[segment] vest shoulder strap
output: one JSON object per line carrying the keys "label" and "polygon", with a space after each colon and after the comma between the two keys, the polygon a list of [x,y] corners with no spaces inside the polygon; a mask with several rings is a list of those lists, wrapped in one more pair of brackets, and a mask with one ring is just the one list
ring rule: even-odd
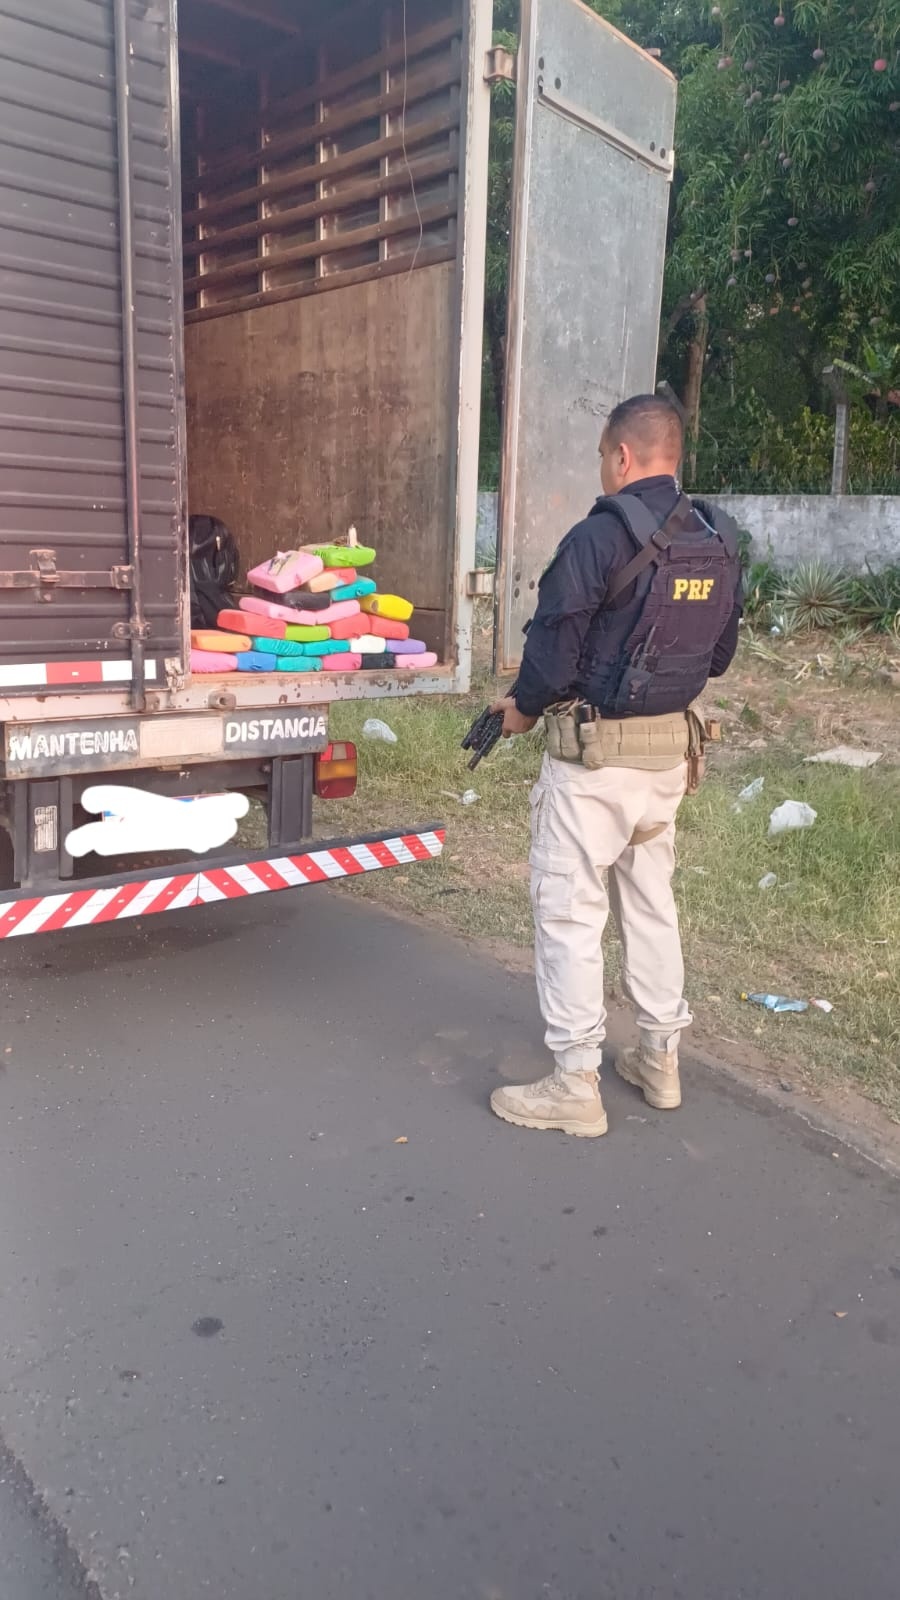
{"label": "vest shoulder strap", "polygon": [[609,605],[649,566],[659,560],[669,547],[676,531],[683,523],[687,514],[693,510],[691,502],[682,494],[672,511],[661,525],[643,503],[635,496],[610,496],[600,503],[600,508],[612,511],[626,526],[639,547],[638,554],[623,568],[612,577],[606,590],[605,605]]}
{"label": "vest shoulder strap", "polygon": [[635,495],[620,494],[612,496],[605,496],[598,499],[592,510],[592,515],[607,512],[611,513],[625,526],[639,549],[643,549],[660,527],[658,520],[643,502]]}

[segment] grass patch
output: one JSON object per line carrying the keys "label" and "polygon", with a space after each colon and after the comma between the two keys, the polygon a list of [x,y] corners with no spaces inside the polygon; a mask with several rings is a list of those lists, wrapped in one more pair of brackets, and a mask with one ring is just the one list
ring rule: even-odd
{"label": "grass patch", "polygon": [[[817,734],[805,714],[802,691],[788,713],[779,708],[777,737],[765,740],[766,749],[718,751],[703,790],[681,808],[677,880],[691,1001],[712,1033],[751,1041],[777,1061],[789,1060],[791,1073],[821,1086],[847,1075],[870,1096],[900,1118],[900,770],[886,765],[862,772],[802,764]],[[428,918],[459,934],[527,947],[532,936],[527,871],[529,794],[542,749],[536,735],[499,747],[474,775],[468,774],[460,740],[485,693],[466,700],[428,699],[386,705],[340,704],[333,708],[332,733],[359,743],[361,772],[358,796],[319,808],[316,831],[334,836],[444,820],[449,831],[441,862],[359,879],[347,889]],[[739,1001],[744,989],[831,1000],[833,1015],[771,1016]],[[771,809],[786,798],[806,800],[819,814],[814,828],[769,841],[766,830]],[[396,746],[361,739],[361,724],[369,715],[382,715],[398,736]],[[763,797],[736,813],[734,799],[746,781],[765,776]],[[741,698],[735,707],[735,741],[748,723]],[[778,875],[774,889],[759,890],[759,879],[768,871]],[[456,798],[472,786],[480,798],[469,807]],[[618,958],[611,948],[610,978],[614,982]]]}
{"label": "grass patch", "polygon": [[[801,755],[781,749],[759,760],[714,772],[700,794],[682,807],[678,888],[692,995],[723,1022],[767,1048],[795,1053],[813,1073],[848,1074],[872,1097],[900,1116],[900,993],[896,954],[900,943],[900,775],[894,768],[861,772],[803,766]],[[836,1007],[832,1016],[770,1017],[738,1002],[740,989],[783,993],[793,998],[825,997]],[[813,828],[769,839],[767,831],[770,809],[788,797],[807,801],[819,814]],[[736,814],[732,807],[742,783],[761,774],[767,779],[763,796]],[[760,890],[758,881],[766,873],[777,874],[776,887]]]}
{"label": "grass patch", "polygon": [[[536,738],[500,745],[473,775],[459,741],[484,701],[425,699],[374,706],[348,703],[333,707],[330,729],[334,737],[355,739],[360,753],[360,787],[352,800],[319,806],[316,825],[330,833],[352,834],[437,821],[447,822],[448,838],[444,855],[433,868],[392,871],[382,879],[376,875],[353,884],[353,890],[436,916],[442,923],[470,937],[493,938],[523,945],[530,943],[531,927],[526,863],[528,798],[541,757]],[[362,723],[370,715],[381,715],[399,738],[396,746],[361,739]],[[461,803],[462,794],[473,788],[480,798],[468,807]]]}

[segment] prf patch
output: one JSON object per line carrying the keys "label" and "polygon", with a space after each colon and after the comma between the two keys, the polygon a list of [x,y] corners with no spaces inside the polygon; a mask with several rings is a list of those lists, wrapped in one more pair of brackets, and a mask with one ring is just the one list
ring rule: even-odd
{"label": "prf patch", "polygon": [[672,600],[677,601],[708,601],[712,595],[716,582],[715,578],[695,579],[678,578],[673,581]]}

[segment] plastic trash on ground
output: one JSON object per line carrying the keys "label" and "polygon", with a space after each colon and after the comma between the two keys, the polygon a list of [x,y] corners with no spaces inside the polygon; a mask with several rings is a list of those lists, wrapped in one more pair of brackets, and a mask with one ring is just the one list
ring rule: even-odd
{"label": "plastic trash on ground", "polygon": [[742,789],[732,807],[734,813],[741,813],[745,804],[752,802],[760,797],[763,791],[765,780],[761,775]]}
{"label": "plastic trash on ground", "polygon": [[790,800],[784,802],[771,812],[769,824],[769,837],[776,836],[784,832],[811,827],[817,819],[817,812],[805,802]]}
{"label": "plastic trash on ground", "polygon": [[741,1000],[758,1005],[769,1011],[777,1013],[803,1013],[811,1006],[827,1014],[833,1013],[834,1007],[832,1003],[823,998],[811,998],[809,1001],[789,998],[771,993],[741,993]]}
{"label": "plastic trash on ground", "polygon": [[382,741],[388,744],[394,744],[398,743],[397,736],[393,731],[382,719],[370,718],[364,722],[362,730],[363,737],[372,740]]}
{"label": "plastic trash on ground", "polygon": [[864,769],[875,765],[881,758],[882,752],[869,751],[847,746],[839,746],[832,749],[805,758],[807,764],[834,764],[859,769]]}
{"label": "plastic trash on ground", "polygon": [[477,802],[480,798],[479,794],[472,789],[468,789],[462,795],[450,790],[441,790],[440,794],[445,797],[455,801],[464,806],[469,806]]}
{"label": "plastic trash on ground", "polygon": [[758,1005],[773,1013],[801,1013],[807,1011],[809,1007],[809,1002],[797,999],[793,1000],[783,996],[769,993],[745,993],[741,995],[742,1000]]}
{"label": "plastic trash on ground", "polygon": [[777,875],[771,872],[767,872],[759,879],[758,888],[761,890],[767,890],[776,886],[778,880]]}

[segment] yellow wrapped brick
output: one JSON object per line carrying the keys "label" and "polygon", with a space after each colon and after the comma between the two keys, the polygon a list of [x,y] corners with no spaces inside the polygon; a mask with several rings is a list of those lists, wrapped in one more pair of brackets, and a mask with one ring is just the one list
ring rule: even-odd
{"label": "yellow wrapped brick", "polygon": [[408,621],[412,616],[414,608],[411,602],[396,595],[374,593],[360,598],[360,607],[364,613],[403,622]]}

